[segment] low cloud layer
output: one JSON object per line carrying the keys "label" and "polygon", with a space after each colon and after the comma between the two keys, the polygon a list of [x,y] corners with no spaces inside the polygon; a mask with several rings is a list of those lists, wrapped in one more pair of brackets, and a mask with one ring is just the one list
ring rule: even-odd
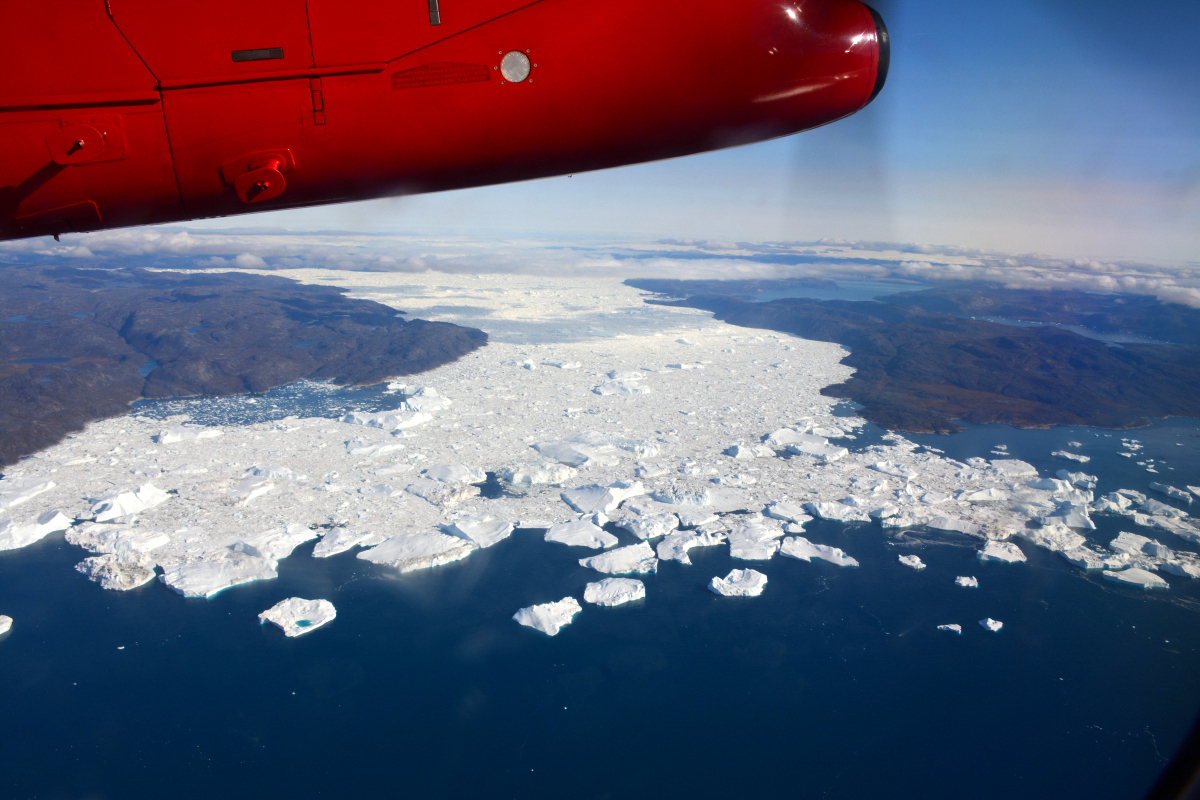
{"label": "low cloud layer", "polygon": [[740,242],[666,239],[655,241],[581,241],[344,233],[296,233],[278,230],[209,231],[174,228],[151,228],[110,231],[67,237],[61,243],[45,238],[0,243],[0,263],[62,263],[74,266],[206,269],[284,270],[305,268],[399,272],[565,274],[689,278],[778,278],[811,276],[846,281],[891,281],[915,284],[990,282],[1013,288],[1070,289],[1150,295],[1168,302],[1200,307],[1200,263],[1165,265],[1123,261],[1070,260],[1035,254],[1007,254],[959,247],[825,239],[808,242]]}

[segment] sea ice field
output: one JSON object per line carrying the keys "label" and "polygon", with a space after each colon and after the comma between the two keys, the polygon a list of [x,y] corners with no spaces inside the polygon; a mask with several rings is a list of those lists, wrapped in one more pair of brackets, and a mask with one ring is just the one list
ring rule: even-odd
{"label": "sea ice field", "polygon": [[[379,791],[400,774],[413,790],[539,797],[726,793],[751,784],[764,794],[935,796],[978,781],[973,797],[1138,796],[1147,788],[1200,709],[1200,504],[1200,427],[1188,419],[1122,432],[1075,428],[1033,432],[979,425],[947,438],[882,432],[819,390],[848,378],[841,346],[726,325],[697,310],[653,306],[614,279],[306,271],[293,277],[337,285],[415,317],[472,325],[489,332],[490,344],[450,365],[373,388],[300,383],[261,395],[143,402],[127,416],[102,421],[7,470],[0,482],[0,612],[13,620],[0,639],[0,699],[29,730],[13,748],[8,794],[151,796],[163,775],[184,776],[197,797],[235,785],[302,795]],[[46,775],[48,753],[77,766]],[[724,758],[696,757],[706,743]]]}

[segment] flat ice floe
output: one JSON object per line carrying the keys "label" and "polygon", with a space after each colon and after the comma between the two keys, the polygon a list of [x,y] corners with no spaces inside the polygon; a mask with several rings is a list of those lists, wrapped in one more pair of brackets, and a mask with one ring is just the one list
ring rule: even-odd
{"label": "flat ice floe", "polygon": [[1169,584],[1163,579],[1153,573],[1141,568],[1131,568],[1126,570],[1116,571],[1105,571],[1101,574],[1107,580],[1146,589],[1164,589],[1169,588]]}
{"label": "flat ice floe", "polygon": [[993,632],[998,632],[1003,626],[1003,622],[990,618],[985,618],[978,623],[986,630]]}
{"label": "flat ice floe", "polygon": [[962,633],[962,627],[958,624],[943,624],[937,626],[937,630],[949,632],[961,635]]}
{"label": "flat ice floe", "polygon": [[587,584],[584,593],[584,600],[589,603],[605,606],[615,606],[645,598],[646,594],[645,587],[642,581],[634,579],[615,577],[610,577],[597,582]]}
{"label": "flat ice floe", "polygon": [[443,565],[466,558],[478,546],[473,542],[436,532],[397,535],[372,548],[359,553],[358,558],[394,568],[401,573]]}
{"label": "flat ice floe", "polygon": [[725,578],[713,577],[709,585],[709,590],[719,595],[733,597],[755,597],[761,595],[767,582],[767,576],[753,569],[734,569]]}
{"label": "flat ice floe", "polygon": [[1010,542],[988,541],[984,547],[976,553],[979,561],[992,561],[1013,563],[1027,561],[1026,557],[1017,545]]}
{"label": "flat ice floe", "polygon": [[899,557],[899,562],[904,565],[918,571],[926,568],[926,566],[918,556],[912,555],[903,555]]}
{"label": "flat ice floe", "polygon": [[770,560],[780,548],[780,539],[785,532],[775,524],[769,524],[764,521],[752,521],[734,528],[727,535],[731,558],[745,560]]}
{"label": "flat ice floe", "polygon": [[955,585],[967,588],[978,588],[979,586],[978,580],[972,576],[959,576],[955,578]]}
{"label": "flat ice floe", "polygon": [[550,636],[554,636],[566,625],[570,624],[575,614],[582,610],[577,600],[573,597],[568,596],[559,601],[536,605],[520,609],[513,617],[519,624],[536,629]]}
{"label": "flat ice floe", "polygon": [[223,590],[244,583],[277,578],[276,561],[236,547],[228,547],[201,554],[199,560],[175,564],[165,570],[158,579],[183,597],[210,597]]}
{"label": "flat ice floe", "polygon": [[806,538],[797,536],[785,539],[780,549],[782,555],[800,560],[809,561],[814,558],[821,559],[841,567],[859,567],[859,562],[845,553],[840,548],[812,543]]}
{"label": "flat ice floe", "polygon": [[608,551],[599,555],[578,560],[580,565],[607,574],[652,573],[657,572],[658,561],[653,550],[647,542],[640,542],[637,544]]}
{"label": "flat ice floe", "polygon": [[605,531],[588,520],[577,520],[572,522],[558,523],[550,526],[544,536],[545,541],[552,542],[573,546],[580,546],[595,549],[601,549],[611,547],[619,543],[617,537]]}
{"label": "flat ice floe", "polygon": [[286,637],[295,637],[311,632],[333,620],[336,616],[336,610],[332,603],[325,599],[310,600],[294,597],[280,602],[258,615],[260,624],[271,623],[280,628]]}

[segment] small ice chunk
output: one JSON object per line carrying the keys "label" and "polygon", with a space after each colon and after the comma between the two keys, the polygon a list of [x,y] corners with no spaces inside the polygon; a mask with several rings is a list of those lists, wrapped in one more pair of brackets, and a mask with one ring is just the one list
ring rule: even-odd
{"label": "small ice chunk", "polygon": [[512,524],[492,519],[489,515],[482,518],[461,517],[452,524],[441,526],[443,531],[450,535],[473,542],[481,548],[489,547],[509,537],[514,529]]}
{"label": "small ice chunk", "polygon": [[813,516],[823,519],[841,522],[871,522],[869,514],[860,509],[854,508],[845,504],[831,501],[804,503],[803,509]]}
{"label": "small ice chunk", "polygon": [[295,637],[311,632],[333,620],[337,613],[332,603],[325,599],[309,600],[293,597],[280,602],[258,615],[260,624],[271,623],[282,629],[286,637]]}
{"label": "small ice chunk", "polygon": [[12,628],[13,620],[9,615],[0,615],[0,636],[6,633]]}
{"label": "small ice chunk", "polygon": [[516,487],[529,487],[541,485],[559,485],[575,477],[577,470],[565,464],[550,462],[539,465],[520,467],[506,467],[497,471],[498,479],[507,482]]}
{"label": "small ice chunk", "polygon": [[374,547],[358,553],[358,558],[394,568],[401,573],[438,566],[464,559],[478,547],[472,542],[437,532],[395,535]]}
{"label": "small ice chunk", "polygon": [[926,568],[926,566],[918,556],[912,555],[903,555],[899,557],[899,562],[904,565],[910,567],[915,570],[922,570]]}
{"label": "small ice chunk", "polygon": [[737,596],[744,597],[755,597],[761,594],[767,582],[767,576],[753,569],[734,569],[725,578],[713,577],[708,588],[713,592],[719,595],[731,597]]}
{"label": "small ice chunk", "polygon": [[726,541],[726,534],[719,532],[680,531],[669,535],[657,544],[656,552],[660,560],[674,560],[685,565],[692,565],[687,552],[694,547],[702,547],[715,546]]}
{"label": "small ice chunk", "polygon": [[987,541],[984,548],[977,552],[977,560],[1015,563],[1027,561],[1025,555],[1015,543],[996,541]]}
{"label": "small ice chunk", "polygon": [[812,457],[824,462],[836,462],[849,454],[848,449],[830,444],[822,438],[821,443],[809,442],[801,442],[789,444],[785,448],[787,452],[798,455],[804,455]]}
{"label": "small ice chunk", "polygon": [[648,543],[643,541],[633,545],[619,548],[591,557],[578,560],[580,565],[607,574],[650,573],[657,573],[658,560],[653,550]]}
{"label": "small ice chunk", "polygon": [[1051,452],[1051,456],[1063,459],[1070,460],[1080,463],[1086,463],[1091,460],[1089,456],[1082,455],[1063,450],[1060,450]]}
{"label": "small ice chunk", "polygon": [[753,459],[773,456],[774,452],[771,448],[760,445],[747,445],[742,443],[738,443],[726,449],[723,454],[732,458],[742,460]]}
{"label": "small ice chunk", "polygon": [[918,473],[909,468],[902,465],[898,465],[891,460],[885,460],[871,464],[871,469],[886,475],[900,479],[906,483],[914,478],[918,477]]}
{"label": "small ice chunk", "polygon": [[536,605],[520,609],[513,617],[519,624],[536,629],[550,636],[554,636],[566,625],[570,624],[575,614],[582,610],[578,602],[575,598],[568,596],[559,601]]}
{"label": "small ice chunk", "polygon": [[595,394],[604,396],[613,395],[632,395],[647,394],[651,393],[651,389],[637,381],[627,380],[609,380],[598,385],[592,390]]}
{"label": "small ice chunk", "polygon": [[1107,580],[1133,586],[1137,586],[1146,589],[1160,588],[1164,589],[1169,588],[1169,584],[1158,576],[1147,570],[1136,567],[1119,571],[1103,571],[1102,576]]}
{"label": "small ice chunk", "polygon": [[955,585],[967,588],[978,588],[979,586],[978,580],[972,576],[958,576],[955,580]]}
{"label": "small ice chunk", "polygon": [[781,555],[801,560],[808,561],[815,558],[827,561],[838,566],[847,567],[858,567],[860,563],[840,549],[831,546],[815,544],[803,537],[791,537],[783,540],[780,550]]}
{"label": "small ice chunk", "polygon": [[470,467],[459,464],[454,465],[439,465],[426,468],[420,473],[427,479],[449,484],[475,484],[484,483],[487,479],[485,471],[477,467]]}
{"label": "small ice chunk", "polygon": [[937,626],[937,630],[949,632],[961,635],[962,631],[961,625],[957,624],[944,624]]}
{"label": "small ice chunk", "polygon": [[587,583],[584,593],[584,600],[589,603],[605,606],[615,606],[645,598],[645,587],[641,580],[617,577],[610,577],[597,582]]}
{"label": "small ice chunk", "polygon": [[169,428],[162,429],[153,439],[157,444],[170,444],[218,437],[224,434],[220,428],[213,427],[191,426],[174,426]]}
{"label": "small ice chunk", "polygon": [[1003,626],[1003,622],[990,618],[985,618],[978,623],[985,629],[992,632],[998,632]]}
{"label": "small ice chunk", "polygon": [[386,411],[373,414],[361,412],[353,412],[341,418],[341,422],[375,428],[391,432],[403,430],[421,425],[434,419],[432,414],[421,411],[405,411]]}
{"label": "small ice chunk", "polygon": [[545,541],[559,543],[572,546],[580,546],[595,549],[600,549],[610,547],[619,543],[617,537],[605,531],[586,520],[577,520],[568,522],[550,525],[544,537]]}

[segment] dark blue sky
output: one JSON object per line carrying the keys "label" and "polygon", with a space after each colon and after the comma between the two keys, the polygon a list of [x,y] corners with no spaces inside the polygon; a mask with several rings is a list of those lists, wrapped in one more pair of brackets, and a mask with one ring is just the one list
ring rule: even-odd
{"label": "dark blue sky", "polygon": [[455,231],[522,231],[556,235],[601,234],[742,240],[839,238],[951,244],[1065,256],[1145,259],[1179,263],[1200,259],[1200,2],[1127,3],[1068,0],[947,1],[881,0],[877,4],[893,36],[893,61],[887,87],[874,104],[848,120],[783,140],[669,162],[525,184],[255,217],[253,223],[298,229],[437,230],[452,220]]}

